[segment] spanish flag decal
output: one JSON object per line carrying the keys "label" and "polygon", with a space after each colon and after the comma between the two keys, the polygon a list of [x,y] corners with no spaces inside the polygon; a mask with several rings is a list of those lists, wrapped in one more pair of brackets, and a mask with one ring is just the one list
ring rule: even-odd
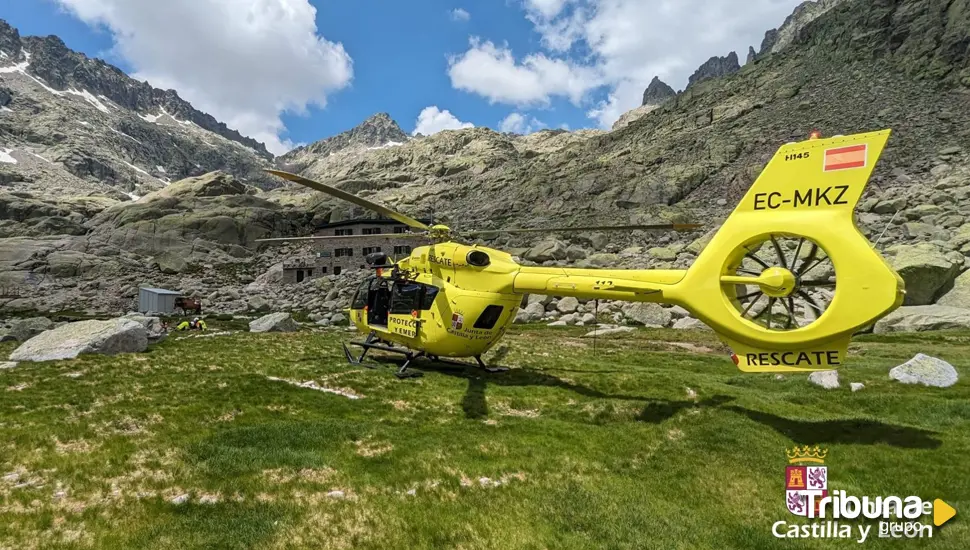
{"label": "spanish flag decal", "polygon": [[864,168],[867,164],[867,144],[863,144],[825,150],[823,171],[827,172],[832,171],[859,168]]}

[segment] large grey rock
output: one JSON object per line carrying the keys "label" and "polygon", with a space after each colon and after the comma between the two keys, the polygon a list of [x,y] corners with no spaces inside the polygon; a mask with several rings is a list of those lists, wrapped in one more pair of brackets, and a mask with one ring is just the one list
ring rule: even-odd
{"label": "large grey rock", "polygon": [[149,343],[158,343],[164,340],[167,335],[160,317],[148,316],[137,313],[128,313],[125,317],[141,324],[145,329]]}
{"label": "large grey rock", "polygon": [[948,258],[945,252],[935,245],[924,243],[914,245],[900,245],[893,248],[895,255],[892,262],[893,267],[905,281],[906,293],[904,305],[910,306],[931,304],[938,292],[954,280],[959,270],[959,265]]}
{"label": "large grey rock", "polygon": [[675,321],[672,328],[677,329],[711,330],[714,330],[698,319],[691,317],[685,317]]}
{"label": "large grey rock", "polygon": [[908,384],[920,384],[943,388],[953,386],[958,380],[958,374],[955,368],[949,363],[940,359],[920,353],[907,362],[890,370],[889,378]]}
{"label": "large grey rock", "polygon": [[579,306],[579,301],[574,297],[565,297],[558,301],[556,308],[560,313],[569,314],[576,312]]}
{"label": "large grey rock", "polygon": [[820,371],[812,372],[809,376],[809,381],[814,384],[826,389],[835,389],[840,387],[839,376],[838,371],[831,370],[829,371]]}
{"label": "large grey rock", "polygon": [[153,263],[163,274],[177,274],[187,270],[188,264],[184,256],[178,253],[172,252],[166,252],[153,258]]}
{"label": "large grey rock", "polygon": [[638,324],[650,327],[665,327],[670,324],[672,317],[671,312],[657,304],[651,303],[633,303],[626,305],[623,309],[623,313],[626,318]]}
{"label": "large grey rock", "polygon": [[582,336],[585,338],[608,336],[622,334],[636,331],[635,327],[622,326],[624,327],[605,327],[594,330]]}
{"label": "large grey rock", "polygon": [[550,240],[541,242],[527,251],[524,256],[525,259],[536,262],[543,262],[553,260],[557,260],[566,259],[568,247],[563,242],[555,240]]}
{"label": "large grey rock", "polygon": [[528,306],[519,312],[524,312],[525,322],[534,322],[542,319],[545,313],[545,305],[541,302],[532,302]]}
{"label": "large grey rock", "polygon": [[263,332],[294,332],[298,330],[299,326],[289,313],[282,312],[280,313],[275,313],[264,316],[250,322],[249,325],[250,332],[262,333]]}
{"label": "large grey rock", "polygon": [[950,329],[970,328],[970,309],[959,308],[939,305],[927,305],[925,306],[905,306],[899,308],[877,322],[873,329],[873,333],[910,332],[917,332]]}
{"label": "large grey rock", "polygon": [[93,320],[70,323],[42,333],[25,342],[10,355],[11,361],[43,361],[76,358],[79,354],[94,353],[108,355],[145,351],[148,344],[148,337],[145,329],[141,323],[125,318],[119,318],[106,321]]}
{"label": "large grey rock", "polygon": [[36,336],[53,327],[53,322],[49,319],[45,317],[32,317],[34,318],[16,319],[10,322],[10,326],[7,332],[14,339],[20,342],[24,342]]}
{"label": "large grey rock", "polygon": [[937,300],[936,304],[946,306],[962,308],[970,308],[970,269],[956,278],[953,284],[953,288],[947,292]]}

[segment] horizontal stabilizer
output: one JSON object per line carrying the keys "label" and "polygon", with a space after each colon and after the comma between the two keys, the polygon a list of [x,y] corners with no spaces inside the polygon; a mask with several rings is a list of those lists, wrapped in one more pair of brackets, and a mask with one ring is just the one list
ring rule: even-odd
{"label": "horizontal stabilizer", "polygon": [[844,363],[847,353],[849,338],[838,340],[824,345],[784,350],[772,350],[754,347],[734,341],[722,335],[721,338],[733,351],[732,359],[741,371],[769,373],[778,372],[806,372],[837,369]]}

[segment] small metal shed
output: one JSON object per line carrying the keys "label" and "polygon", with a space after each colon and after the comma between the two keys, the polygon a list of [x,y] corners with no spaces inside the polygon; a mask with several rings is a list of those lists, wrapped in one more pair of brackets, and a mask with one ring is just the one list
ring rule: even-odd
{"label": "small metal shed", "polygon": [[168,314],[174,313],[176,299],[181,293],[165,289],[142,287],[139,292],[139,312],[143,313],[152,312]]}

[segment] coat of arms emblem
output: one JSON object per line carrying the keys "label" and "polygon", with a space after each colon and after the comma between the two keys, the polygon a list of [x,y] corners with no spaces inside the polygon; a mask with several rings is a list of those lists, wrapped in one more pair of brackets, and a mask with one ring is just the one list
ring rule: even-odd
{"label": "coat of arms emblem", "polygon": [[463,315],[460,313],[453,313],[452,320],[452,325],[453,329],[458,330],[462,330],[463,320]]}
{"label": "coat of arms emblem", "polygon": [[805,446],[800,448],[796,447],[791,450],[786,449],[789,464],[785,470],[785,499],[788,510],[793,514],[805,517],[809,516],[809,494],[814,495],[814,501],[815,509],[813,515],[818,515],[818,509],[821,499],[828,495],[827,484],[827,467],[823,464],[828,451],[816,447],[812,448]]}

